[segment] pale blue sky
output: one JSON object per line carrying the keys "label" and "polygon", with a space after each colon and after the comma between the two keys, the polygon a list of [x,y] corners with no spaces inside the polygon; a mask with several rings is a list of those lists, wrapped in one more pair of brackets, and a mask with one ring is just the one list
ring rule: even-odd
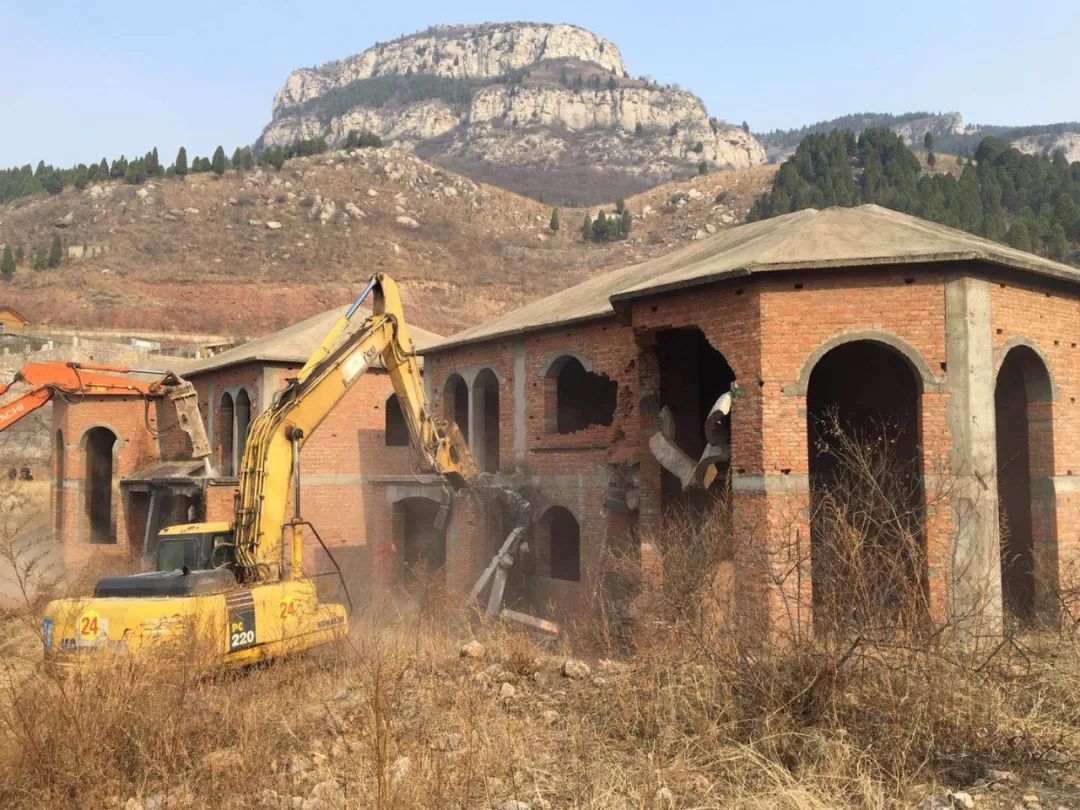
{"label": "pale blue sky", "polygon": [[755,130],[797,126],[855,111],[958,110],[971,122],[1021,124],[1080,119],[1080,82],[1076,59],[1080,43],[1080,2],[1069,0],[1023,3],[988,0],[965,2],[685,2],[681,0],[517,3],[482,0],[391,2],[201,2],[182,3],[0,0],[0,167],[44,160],[62,165],[159,148],[164,161],[171,161],[181,143],[193,154],[207,154],[220,142],[228,149],[253,141],[269,119],[272,96],[291,70],[359,52],[370,45],[438,23],[528,20],[579,24],[618,44],[631,73],[679,84],[702,97],[711,114],[737,123],[747,119]]}

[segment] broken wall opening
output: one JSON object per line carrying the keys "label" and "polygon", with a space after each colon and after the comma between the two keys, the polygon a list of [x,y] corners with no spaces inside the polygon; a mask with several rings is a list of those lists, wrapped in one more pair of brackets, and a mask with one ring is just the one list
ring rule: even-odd
{"label": "broken wall opening", "polygon": [[385,421],[384,430],[385,445],[395,447],[409,445],[410,441],[407,424],[398,398],[396,394],[391,394],[387,399],[384,406],[384,417]]}
{"label": "broken wall opening", "polygon": [[457,424],[465,441],[469,441],[469,392],[468,387],[463,378],[457,374],[452,374],[448,379],[444,388],[444,411],[446,418]]}
{"label": "broken wall opening", "polygon": [[475,456],[482,472],[498,472],[500,464],[500,440],[499,421],[500,417],[499,382],[492,369],[483,369],[475,378],[472,391]]}
{"label": "broken wall opening", "polygon": [[[730,390],[735,380],[735,373],[722,353],[713,347],[699,328],[663,330],[657,333],[655,353],[659,370],[659,406],[669,408],[674,424],[673,439],[678,447],[695,460],[699,458],[708,443],[705,431],[706,418],[719,397]],[[716,499],[727,497],[729,464],[722,464],[716,482],[709,490],[693,489],[684,491],[678,478],[666,470],[662,471],[661,488],[662,509],[677,506],[701,512],[710,507]]]}
{"label": "broken wall opening", "polygon": [[593,425],[608,426],[612,424],[616,407],[617,383],[606,376],[587,370],[577,358],[567,355],[556,359],[548,368],[544,381],[545,403],[545,425],[547,433],[566,434],[575,433]]}
{"label": "broken wall opening", "polygon": [[1001,533],[1001,573],[1003,608],[1017,620],[1032,621],[1041,613],[1043,618],[1052,619],[1056,616],[1057,571],[1056,504],[1052,488],[1037,485],[1053,475],[1054,459],[1051,382],[1047,368],[1037,353],[1027,346],[1017,346],[1008,352],[998,373],[995,388],[995,408],[998,498]]}
{"label": "broken wall opening", "polygon": [[440,503],[428,498],[414,497],[397,501],[394,505],[394,526],[399,535],[397,544],[401,550],[405,583],[410,584],[444,570],[446,561],[446,528],[437,528],[437,519],[440,509]]}
{"label": "broken wall opening", "polygon": [[[861,339],[831,349],[814,366],[807,389],[807,429],[811,507],[811,574],[814,622],[820,626],[831,626],[853,609],[891,615],[926,588],[923,466],[921,454],[921,380],[906,358],[884,343]],[[859,470],[870,469],[880,460],[879,478],[871,481]],[[873,495],[878,488],[885,497]]]}
{"label": "broken wall opening", "polygon": [[218,468],[223,476],[234,476],[233,454],[234,402],[232,396],[228,393],[224,393],[219,401],[217,413],[217,444]]}
{"label": "broken wall opening", "polygon": [[88,524],[90,542],[97,544],[110,544],[116,541],[113,507],[113,452],[116,440],[115,434],[107,428],[96,427],[87,431],[84,437],[86,464],[85,479],[85,512]]}

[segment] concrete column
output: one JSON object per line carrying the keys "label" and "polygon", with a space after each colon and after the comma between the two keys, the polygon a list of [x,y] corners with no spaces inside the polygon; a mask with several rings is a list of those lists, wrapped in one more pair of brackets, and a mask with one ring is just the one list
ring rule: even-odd
{"label": "concrete column", "polygon": [[993,635],[1001,632],[1002,610],[999,525],[996,480],[995,381],[992,342],[990,287],[987,281],[966,276],[948,278],[945,285],[947,374],[943,390],[949,395],[947,418],[951,441],[950,469],[956,483],[951,505],[954,532],[951,561],[950,614],[958,628],[976,636]]}

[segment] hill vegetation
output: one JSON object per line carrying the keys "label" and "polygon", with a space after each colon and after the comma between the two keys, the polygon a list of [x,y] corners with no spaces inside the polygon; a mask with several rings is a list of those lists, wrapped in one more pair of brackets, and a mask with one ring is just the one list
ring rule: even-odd
{"label": "hill vegetation", "polygon": [[871,112],[850,114],[804,126],[785,130],[775,130],[764,133],[754,133],[756,138],[768,149],[791,149],[797,147],[802,140],[809,135],[823,134],[837,130],[849,130],[857,132],[867,129],[880,128],[887,128],[923,118],[931,117],[933,113],[922,111],[917,111],[900,114],[878,113]]}
{"label": "hill vegetation", "polygon": [[920,160],[898,135],[886,129],[868,129],[859,134],[844,130],[808,135],[778,171],[771,190],[753,205],[748,220],[762,219],[810,207],[845,206],[873,203],[957,228],[1054,259],[1080,264],[1080,163],[1069,164],[1059,152],[1050,157],[1025,154],[994,137],[985,138],[975,150],[973,160],[966,162],[958,175],[924,172]]}

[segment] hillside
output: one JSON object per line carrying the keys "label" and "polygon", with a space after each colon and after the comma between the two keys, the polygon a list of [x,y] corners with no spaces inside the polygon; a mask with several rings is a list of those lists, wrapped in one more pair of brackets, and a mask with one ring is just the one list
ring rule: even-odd
{"label": "hillside", "polygon": [[[234,335],[260,334],[349,300],[372,271],[387,271],[401,282],[410,314],[419,325],[447,334],[601,271],[659,254],[701,234],[741,221],[755,198],[766,190],[776,169],[764,166],[741,172],[716,172],[656,188],[626,200],[635,220],[628,240],[606,244],[584,243],[578,231],[585,209],[561,209],[562,230],[554,236],[548,228],[552,207],[435,167],[401,150],[387,148],[335,152],[289,160],[280,172],[263,169],[169,178],[136,186],[116,181],[25,198],[0,206],[0,244],[23,248],[24,258],[1,295],[35,323],[206,332]],[[65,258],[56,270],[31,270],[30,257],[38,250],[47,251],[55,235],[60,237]],[[729,196],[720,205],[714,201],[721,191]],[[686,200],[670,201],[681,190]]]}
{"label": "hillside", "polygon": [[877,113],[862,113],[847,115],[797,128],[754,134],[765,148],[770,162],[778,163],[788,158],[806,135],[827,133],[838,130],[849,130],[856,133],[873,128],[888,128],[900,136],[907,146],[922,150],[925,133],[933,135],[935,152],[967,157],[972,157],[983,138],[992,137],[1007,142],[1021,151],[1030,154],[1052,153],[1061,149],[1069,162],[1080,160],[1080,122],[1065,122],[1053,124],[1022,126],[1008,126],[985,124],[965,124],[961,114],[954,112],[933,114],[926,112],[909,112],[901,114]]}
{"label": "hillside", "polygon": [[806,136],[790,159],[781,164],[769,193],[755,202],[748,218],[755,221],[810,207],[845,206],[873,203],[957,228],[1059,261],[1080,265],[1080,163],[1069,164],[1060,151],[1052,156],[1026,154],[993,136],[982,140],[973,158],[957,170],[958,160],[930,162],[930,155],[918,156],[905,145],[903,137],[888,129],[867,129],[857,135],[847,129]]}
{"label": "hillside", "polygon": [[274,99],[273,118],[260,136],[259,147],[284,146],[306,138],[323,137],[332,145],[342,145],[350,132],[369,132],[447,168],[550,202],[593,204],[636,193],[669,179],[693,177],[702,161],[710,168],[745,168],[764,162],[764,150],[748,132],[710,117],[700,99],[687,91],[631,77],[615,44],[575,26],[524,23],[439,27],[370,48],[355,56],[292,73]]}

